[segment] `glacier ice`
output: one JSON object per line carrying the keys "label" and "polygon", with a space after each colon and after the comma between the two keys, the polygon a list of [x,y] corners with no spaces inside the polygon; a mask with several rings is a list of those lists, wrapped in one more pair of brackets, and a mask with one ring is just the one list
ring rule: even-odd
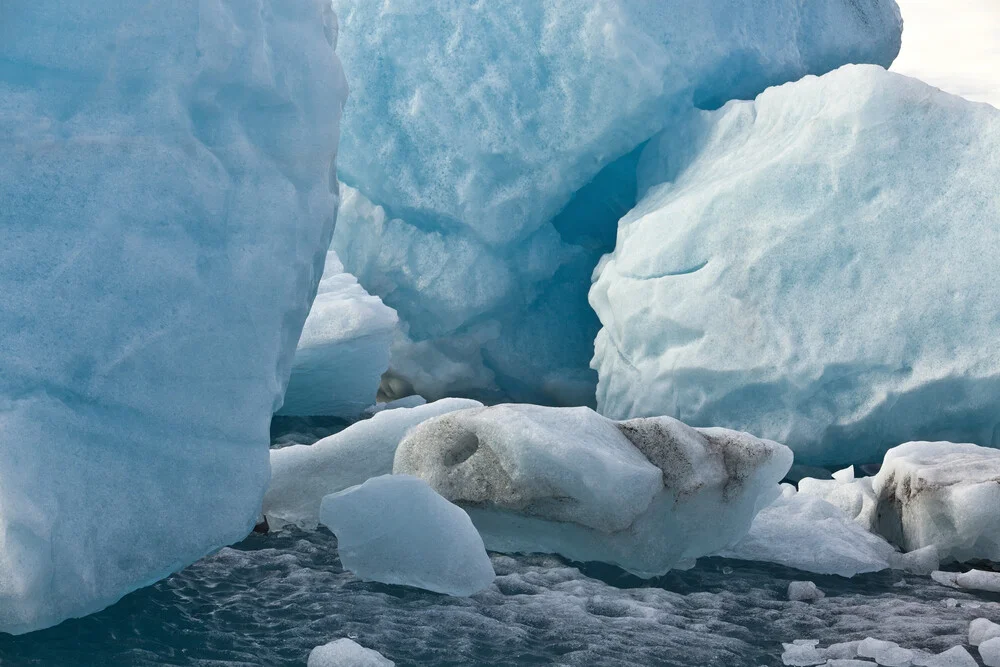
{"label": "glacier ice", "polygon": [[430,418],[457,410],[482,406],[478,402],[467,399],[443,399],[430,404],[379,410],[372,418],[358,422],[340,432],[309,445],[301,444],[270,450],[271,480],[263,501],[263,513],[273,528],[291,523],[303,528],[314,528],[318,525],[320,504],[325,496],[362,483],[370,478],[391,473],[397,446],[409,429]]}
{"label": "glacier ice", "polygon": [[315,648],[310,652],[307,663],[307,667],[394,667],[395,663],[389,660],[376,651],[361,646],[349,638],[343,638]]}
{"label": "glacier ice", "polygon": [[596,376],[588,367],[599,322],[586,303],[590,275],[600,256],[612,248],[618,219],[636,203],[636,166],[641,145],[689,107],[715,108],[731,98],[747,98],[770,86],[852,62],[890,63],[899,50],[901,22],[894,0],[716,0],[498,0],[468,3],[445,0],[334,0],[352,96],[338,162],[342,181],[358,190],[359,197],[345,197],[334,245],[349,271],[399,313],[407,335],[394,350],[385,390],[390,398],[412,390],[431,399],[460,394],[485,400],[593,406]]}
{"label": "glacier ice", "polygon": [[1000,281],[1000,200],[995,185],[1000,172],[1000,109],[962,99],[875,66],[847,66],[831,73],[766,90],[755,101],[730,103],[718,111],[693,113],[688,124],[657,136],[646,147],[638,168],[643,200],[620,223],[615,251],[599,265],[590,299],[603,324],[595,344],[599,410],[613,418],[668,414],[690,423],[740,429],[789,444],[801,464],[875,462],[890,446],[913,439],[943,439],[999,445],[1000,371],[995,287]]}
{"label": "glacier ice", "polygon": [[732,547],[721,551],[718,555],[729,558],[776,563],[810,572],[851,577],[857,574],[887,569],[895,562],[896,550],[886,540],[869,532],[836,507],[817,497],[798,492],[790,485],[784,484],[778,497],[771,503],[760,510],[745,537]]}
{"label": "glacier ice", "polygon": [[772,490],[791,465],[791,451],[782,445],[724,429],[694,429],[667,417],[614,422],[587,408],[552,408],[530,405],[500,405],[462,410],[425,421],[404,437],[396,452],[393,473],[420,476],[446,498],[466,508],[492,551],[557,553],[577,561],[600,561],[614,564],[643,577],[656,576],[732,544],[747,532],[760,497]]}
{"label": "glacier ice", "polygon": [[334,416],[351,419],[361,416],[365,410],[375,404],[382,374],[388,369],[390,349],[396,330],[398,319],[394,310],[384,305],[379,298],[368,294],[344,268],[336,253],[331,251],[327,254],[323,273],[313,305],[300,336],[280,415],[309,416]]}
{"label": "glacier ice", "polygon": [[931,577],[937,582],[950,587],[991,592],[992,593],[1000,593],[1000,572],[972,569],[965,572],[936,571],[931,573]]}
{"label": "glacier ice", "polygon": [[0,631],[19,634],[92,612],[247,534],[253,526],[268,479],[268,427],[272,411],[280,404],[299,334],[309,310],[332,234],[338,201],[334,170],[339,118],[348,91],[335,50],[336,22],[328,3],[312,0],[178,0],[170,3],[109,0],[99,3],[0,3],[0,223],[1,347],[0,364]]}
{"label": "glacier ice", "polygon": [[989,639],[1000,638],[1000,626],[986,618],[979,618],[972,621],[969,628],[968,641],[971,646],[978,646]]}
{"label": "glacier ice", "polygon": [[817,587],[815,583],[811,581],[793,581],[789,583],[787,590],[787,598],[791,601],[813,602],[825,598],[825,593]]}
{"label": "glacier ice", "polygon": [[1000,638],[994,638],[983,642],[978,648],[981,659],[986,667],[1000,667]]}
{"label": "glacier ice", "polygon": [[412,476],[388,474],[370,479],[362,484],[324,497],[320,509],[320,521],[337,536],[339,555],[344,567],[362,579],[390,584],[406,585],[455,596],[469,596],[481,591],[494,582],[495,574],[482,539],[465,511],[442,497],[423,480]]}

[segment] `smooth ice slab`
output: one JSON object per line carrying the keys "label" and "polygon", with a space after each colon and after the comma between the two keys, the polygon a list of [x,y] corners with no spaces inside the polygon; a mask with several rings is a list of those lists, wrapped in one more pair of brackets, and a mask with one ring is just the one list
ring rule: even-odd
{"label": "smooth ice slab", "polygon": [[613,422],[586,408],[551,408],[529,405],[504,405],[459,411],[426,421],[409,433],[399,445],[392,471],[419,476],[450,501],[464,505],[492,551],[558,553],[575,560],[609,562],[644,577],[659,575],[736,542],[747,532],[760,497],[769,493],[791,466],[791,452],[782,445],[725,429],[693,429],[669,417]]}
{"label": "smooth ice slab", "polygon": [[244,537],[254,525],[268,478],[268,421],[282,399],[297,339],[310,307],[334,225],[338,199],[333,173],[339,117],[348,90],[335,51],[336,22],[328,4],[315,0],[180,0],[168,2],[109,0],[98,3],[1,3],[0,17],[0,294],[0,631],[20,633],[93,612],[211,552]]}
{"label": "smooth ice slab", "polygon": [[438,494],[423,480],[407,475],[384,475],[323,498],[319,520],[337,536],[339,555],[344,567],[362,579],[390,584],[405,585],[455,596],[469,596],[483,590],[493,582],[495,575],[481,537],[466,512]]}
{"label": "smooth ice slab", "polygon": [[320,504],[324,496],[361,484],[370,478],[391,473],[397,446],[409,429],[430,418],[457,410],[482,406],[478,402],[466,399],[443,399],[430,404],[381,410],[371,418],[357,423],[340,432],[309,445],[296,445],[270,450],[271,480],[263,502],[263,512],[272,527],[291,523],[303,528],[314,528],[318,525]]}
{"label": "smooth ice slab", "polygon": [[751,97],[768,86],[827,71],[851,61],[889,65],[899,50],[901,23],[894,0],[656,0],[492,0],[483,3],[442,0],[334,0],[352,96],[339,158],[340,178],[367,199],[346,202],[335,248],[364,286],[399,311],[413,344],[393,352],[396,382],[432,399],[461,392],[472,397],[563,404],[593,404],[595,376],[587,368],[598,323],[585,301],[589,277],[601,254],[612,248],[617,220],[635,204],[637,148],[657,132],[671,127],[679,109],[717,107],[729,99]]}
{"label": "smooth ice slab", "polygon": [[335,416],[348,419],[360,417],[366,409],[375,404],[382,374],[388,369],[390,348],[399,320],[394,310],[384,305],[379,298],[368,294],[351,274],[347,273],[335,252],[328,252],[324,270],[313,305],[302,331],[280,415],[313,416]]}
{"label": "smooth ice slab", "polygon": [[1000,445],[996,416],[1000,408],[1000,332],[996,324],[996,286],[1000,281],[1000,194],[1000,110],[949,95],[922,83],[872,66],[848,66],[829,74],[770,89],[751,102],[732,103],[715,112],[703,112],[649,142],[639,168],[643,201],[620,222],[616,249],[600,266],[589,299],[603,322],[592,366],[599,371],[598,409],[614,418],[668,413],[696,425],[710,424],[740,429],[789,444],[800,463],[865,463],[877,461],[890,446],[913,439],[943,439]]}

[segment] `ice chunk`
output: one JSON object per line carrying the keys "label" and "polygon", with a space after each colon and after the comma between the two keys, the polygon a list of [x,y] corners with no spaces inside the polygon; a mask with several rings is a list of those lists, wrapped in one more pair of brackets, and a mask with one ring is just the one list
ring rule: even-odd
{"label": "ice chunk", "polygon": [[798,489],[801,493],[818,497],[841,509],[847,515],[868,530],[872,530],[876,521],[877,500],[874,490],[872,477],[864,477],[848,481],[805,478],[799,481]]}
{"label": "ice chunk", "polygon": [[312,0],[181,0],[174,2],[107,1],[99,3],[3,3],[0,23],[0,275],[0,631],[21,633],[94,611],[247,534],[254,525],[268,478],[267,451],[269,418],[281,402],[300,331],[310,308],[334,225],[338,199],[333,173],[339,118],[347,89],[334,49],[336,23],[328,3]]}
{"label": "ice chunk", "polygon": [[855,470],[853,464],[847,468],[837,471],[832,474],[833,479],[839,482],[848,483],[855,481]]}
{"label": "ice chunk", "polygon": [[914,651],[900,647],[897,643],[872,638],[868,637],[858,645],[858,656],[873,659],[879,665],[886,667],[908,667],[913,663]]}
{"label": "ice chunk", "polygon": [[774,503],[762,509],[753,522],[748,534],[736,545],[719,553],[723,557],[776,563],[810,572],[850,577],[860,573],[878,571],[889,568],[896,550],[882,538],[869,532],[832,505],[819,498],[795,491],[790,485],[783,485],[783,493]]}
{"label": "ice chunk", "polygon": [[423,480],[407,475],[384,475],[323,498],[320,513],[321,522],[337,536],[339,554],[344,567],[362,579],[391,584],[406,585],[455,596],[470,596],[488,587],[493,581],[495,575],[481,538],[465,511],[440,496]]}
{"label": "ice chunk", "polygon": [[783,644],[783,652],[781,657],[783,665],[791,667],[809,667],[826,664],[827,660],[825,653],[822,649],[817,648],[819,640],[797,640],[791,643],[787,643]]}
{"label": "ice chunk", "polygon": [[918,655],[914,657],[912,664],[917,667],[977,667],[977,663],[970,653],[963,646],[956,646],[940,654],[928,656]]}
{"label": "ice chunk", "polygon": [[350,639],[342,638],[314,649],[309,653],[307,667],[394,667],[395,663],[389,660],[376,651],[365,648]]}
{"label": "ice chunk", "polygon": [[[599,322],[585,301],[589,277],[601,254],[612,248],[617,220],[635,204],[637,147],[671,124],[679,109],[714,108],[731,98],[747,98],[772,85],[853,62],[890,63],[899,50],[901,22],[893,0],[717,0],[670,0],[495,0],[469,3],[438,0],[334,0],[353,95],[339,158],[341,178],[382,210],[348,199],[337,233],[336,250],[364,286],[400,312],[411,341],[395,352],[392,367],[399,382],[432,399],[461,392],[480,398],[571,404],[594,402],[595,375],[586,368]],[[455,367],[439,368],[442,359]]]}
{"label": "ice chunk", "polygon": [[995,638],[987,640],[981,644],[978,648],[981,657],[986,667],[1000,667],[1000,638]]}
{"label": "ice chunk", "polygon": [[932,578],[936,581],[948,586],[970,590],[978,590],[996,593],[1000,593],[1000,572],[991,572],[973,569],[966,572],[959,573],[955,572],[936,571],[931,573]]}
{"label": "ice chunk", "polygon": [[910,552],[902,553],[898,553],[890,559],[890,563],[893,569],[905,570],[914,574],[929,575],[940,567],[940,557],[936,546],[930,545]]}
{"label": "ice chunk", "polygon": [[994,299],[1000,273],[999,199],[994,186],[1000,174],[1000,110],[952,96],[917,81],[870,66],[847,66],[829,74],[770,89],[751,102],[730,103],[718,111],[697,113],[687,127],[675,127],[650,141],[639,167],[645,198],[620,222],[616,250],[600,267],[589,298],[604,326],[597,338],[593,365],[599,372],[598,407],[611,418],[669,414],[696,425],[711,424],[744,430],[789,444],[800,463],[833,464],[876,460],[891,446],[919,436],[1000,444],[995,418],[1000,408],[1000,356],[990,353],[998,344]]}
{"label": "ice chunk", "polygon": [[410,432],[397,449],[393,472],[417,475],[450,500],[466,507],[491,550],[507,552],[554,552],[579,561],[608,561],[641,576],[653,576],[734,543],[747,531],[760,496],[768,493],[791,466],[790,451],[780,444],[721,429],[693,429],[669,417],[613,422],[586,408],[547,408],[529,405],[501,405],[488,408],[465,410],[429,420]]}
{"label": "ice chunk", "polygon": [[433,403],[410,408],[400,408],[378,412],[370,419],[359,422],[338,433],[310,445],[295,445],[270,451],[271,481],[263,502],[263,512],[273,528],[290,523],[303,528],[314,528],[318,525],[320,503],[325,496],[362,483],[370,478],[391,473],[397,446],[408,430],[427,419],[457,410],[482,406],[478,402],[466,399],[444,399]]}
{"label": "ice chunk", "polygon": [[970,623],[968,636],[970,645],[974,646],[978,646],[985,641],[995,638],[1000,638],[1000,625],[984,618],[979,618],[974,620]]}
{"label": "ice chunk", "polygon": [[789,583],[787,594],[789,601],[803,601],[808,602],[820,600],[825,597],[825,593],[817,588],[816,584],[811,581],[794,581]]}
{"label": "ice chunk", "polygon": [[890,541],[909,551],[934,544],[943,560],[1000,559],[1000,474],[1000,450],[968,444],[912,442],[894,448],[886,454],[882,467],[872,482],[878,505],[875,529]]}
{"label": "ice chunk", "polygon": [[316,297],[300,337],[291,374],[280,415],[313,416],[335,416],[349,419],[356,418],[375,402],[382,375],[388,368],[390,348],[398,321],[395,311],[383,304],[379,298],[369,295],[358,283],[355,277],[345,271],[336,253],[329,251]]}

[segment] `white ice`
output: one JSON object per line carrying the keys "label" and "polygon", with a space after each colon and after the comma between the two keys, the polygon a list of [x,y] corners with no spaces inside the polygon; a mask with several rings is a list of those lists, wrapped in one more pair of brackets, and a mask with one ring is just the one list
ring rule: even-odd
{"label": "white ice", "polygon": [[273,528],[290,523],[303,528],[314,528],[318,525],[320,504],[324,496],[362,483],[370,478],[391,473],[397,446],[408,430],[427,419],[456,410],[482,406],[478,402],[466,399],[444,399],[430,404],[382,410],[369,419],[358,422],[340,432],[309,445],[295,445],[270,451],[271,480],[263,502],[263,512]]}
{"label": "white ice", "polygon": [[362,484],[324,497],[320,511],[320,521],[337,536],[339,555],[344,567],[362,579],[384,583],[411,586],[454,596],[470,596],[483,590],[493,582],[495,574],[481,538],[466,512],[438,494],[423,480],[407,475],[384,475],[369,480]]}
{"label": "white ice", "polygon": [[246,535],[253,527],[268,480],[269,421],[284,392],[297,340],[310,308],[334,227],[338,201],[334,172],[340,112],[348,91],[334,48],[338,29],[329,4],[315,0],[180,0],[168,2],[103,1],[99,3],[0,2],[0,294],[0,631],[20,633],[91,613]]}
{"label": "white ice", "polygon": [[971,646],[978,646],[989,639],[1000,638],[1000,625],[985,618],[979,618],[972,621],[969,628],[968,641]]}
{"label": "white ice", "polygon": [[307,667],[394,667],[395,663],[389,660],[376,651],[365,648],[350,639],[344,638],[317,647],[311,651],[308,658]]}

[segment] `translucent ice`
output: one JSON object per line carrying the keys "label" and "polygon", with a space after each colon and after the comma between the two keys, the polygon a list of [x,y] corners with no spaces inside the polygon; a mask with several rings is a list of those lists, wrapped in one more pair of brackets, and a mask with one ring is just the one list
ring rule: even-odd
{"label": "translucent ice", "polygon": [[170,3],[109,0],[98,3],[3,2],[0,8],[0,292],[0,631],[22,633],[96,610],[245,535],[254,525],[268,478],[268,427],[271,414],[281,403],[297,339],[310,308],[334,225],[338,199],[333,173],[340,112],[348,90],[334,50],[337,24],[328,4],[315,0],[178,0]]}
{"label": "translucent ice", "polygon": [[871,66],[851,66],[765,91],[755,101],[730,103],[718,111],[695,113],[689,125],[661,134],[648,145],[638,168],[644,199],[620,222],[616,250],[601,263],[590,298],[602,322],[593,365],[599,371],[598,408],[612,418],[669,414],[696,425],[710,424],[739,429],[789,444],[800,463],[871,463],[897,442],[935,438],[999,445],[1000,373],[995,287],[1000,281],[1000,200],[995,185],[1000,174],[1000,110],[949,95],[920,82]]}
{"label": "translucent ice", "polygon": [[394,336],[398,319],[394,310],[384,305],[379,298],[369,295],[358,283],[355,277],[345,271],[335,252],[329,252],[316,296],[300,338],[280,415],[357,417],[375,403],[382,375],[388,367],[390,346]]}
{"label": "translucent ice", "polygon": [[481,591],[493,582],[495,575],[481,537],[464,510],[449,502],[437,493],[423,480],[407,475],[384,475],[323,498],[319,518],[337,537],[339,554],[344,567],[362,579],[390,584],[406,585],[455,596],[469,596]]}
{"label": "translucent ice", "polygon": [[987,667],[1000,667],[1000,638],[995,638],[984,641],[978,648],[979,652],[984,664]]}
{"label": "translucent ice", "polygon": [[809,602],[816,601],[825,597],[825,593],[817,587],[815,583],[811,581],[794,581],[789,583],[787,591],[787,596],[790,601],[800,601]]}
{"label": "translucent ice", "polygon": [[392,366],[397,387],[435,398],[462,392],[473,397],[564,404],[593,404],[595,376],[587,367],[598,322],[586,303],[589,276],[601,254],[611,249],[617,220],[635,204],[637,148],[658,131],[670,127],[679,109],[717,107],[729,99],[749,97],[772,85],[853,62],[890,63],[899,50],[901,22],[893,0],[661,0],[491,0],[485,3],[444,0],[334,0],[352,96],[339,159],[341,178],[364,196],[346,200],[335,249],[364,286],[398,310],[412,342],[394,351]]}
{"label": "translucent ice", "polygon": [[397,450],[393,470],[425,478],[441,495],[466,507],[491,551],[558,553],[578,561],[606,561],[645,577],[660,574],[736,542],[748,530],[760,496],[770,492],[792,464],[790,451],[782,445],[725,429],[693,429],[669,417],[613,422],[586,408],[548,408],[530,405],[501,405],[487,408],[463,410],[426,421],[408,434]]}
{"label": "translucent ice", "polygon": [[995,623],[985,618],[980,618],[973,620],[970,624],[968,638],[969,644],[973,646],[978,646],[985,641],[995,638],[1000,638],[1000,624]]}
{"label": "translucent ice", "polygon": [[397,446],[408,430],[427,419],[457,410],[482,406],[478,402],[466,399],[443,399],[433,403],[414,407],[381,410],[370,419],[359,422],[336,434],[309,445],[295,445],[270,451],[271,480],[263,502],[263,512],[273,527],[291,523],[303,528],[314,528],[318,525],[320,503],[325,496],[362,483],[370,478],[391,473]]}
{"label": "translucent ice", "polygon": [[307,667],[394,667],[395,663],[387,659],[376,651],[365,648],[350,639],[343,638],[315,648],[310,653],[308,658]]}

